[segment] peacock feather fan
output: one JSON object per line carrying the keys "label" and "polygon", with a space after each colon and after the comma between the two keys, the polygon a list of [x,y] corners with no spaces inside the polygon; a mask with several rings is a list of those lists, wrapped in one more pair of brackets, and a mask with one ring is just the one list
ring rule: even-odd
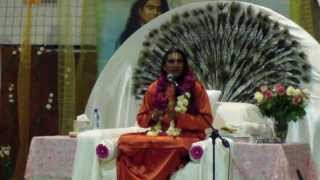
{"label": "peacock feather fan", "polygon": [[286,28],[277,22],[269,18],[267,14],[261,11],[256,10],[250,6],[235,2],[220,2],[218,3],[208,4],[204,7],[185,11],[181,13],[173,15],[170,20],[160,25],[158,29],[151,30],[144,41],[133,77],[133,93],[137,99],[142,97],[147,88],[150,83],[159,77],[162,57],[167,50],[172,47],[177,47],[185,51],[189,59],[189,63],[198,76],[199,80],[203,82],[207,89],[217,89],[222,91],[221,101],[246,102],[251,102],[254,93],[260,85],[282,83],[286,85],[298,86],[303,82],[309,80],[310,65],[308,64],[306,56],[296,38],[292,36]]}

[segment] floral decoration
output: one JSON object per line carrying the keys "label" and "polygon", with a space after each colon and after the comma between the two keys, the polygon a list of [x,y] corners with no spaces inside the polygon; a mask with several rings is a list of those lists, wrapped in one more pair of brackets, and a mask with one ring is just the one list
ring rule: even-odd
{"label": "floral decoration", "polygon": [[192,160],[196,161],[200,160],[203,155],[204,151],[202,146],[198,145],[194,145],[196,146],[192,146],[190,150],[190,155]]}
{"label": "floral decoration", "polygon": [[309,93],[306,89],[302,90],[299,88],[295,88],[291,86],[286,88],[283,84],[275,84],[272,88],[267,86],[261,86],[259,90],[255,93],[254,97],[263,115],[273,118],[277,121],[282,121],[282,123],[287,123],[291,121],[296,121],[301,118],[306,114],[305,109],[304,109],[309,99]]}
{"label": "floral decoration", "polygon": [[103,143],[99,144],[96,146],[96,152],[97,156],[100,160],[104,160],[108,158],[109,154],[109,149],[107,145]]}

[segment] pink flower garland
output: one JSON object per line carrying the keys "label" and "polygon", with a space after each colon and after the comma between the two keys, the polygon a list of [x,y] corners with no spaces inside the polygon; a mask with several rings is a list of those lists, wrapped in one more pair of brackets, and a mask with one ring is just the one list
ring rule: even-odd
{"label": "pink flower garland", "polygon": [[[156,95],[154,103],[154,107],[159,110],[165,110],[167,106],[168,102],[168,100],[166,96],[165,97],[165,93],[167,86],[169,83],[167,79],[165,74],[161,74],[161,75],[158,82],[156,91]],[[195,83],[195,79],[194,75],[190,70],[183,78],[180,82],[178,80],[178,85],[176,89],[177,96],[178,96],[187,92],[189,92],[192,96],[192,90]],[[188,111],[193,112],[195,111],[195,107],[194,107],[193,103],[190,103],[188,109]]]}

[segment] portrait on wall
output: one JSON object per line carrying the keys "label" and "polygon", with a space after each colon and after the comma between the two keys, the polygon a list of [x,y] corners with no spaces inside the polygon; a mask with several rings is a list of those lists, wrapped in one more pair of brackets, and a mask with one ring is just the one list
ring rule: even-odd
{"label": "portrait on wall", "polygon": [[[208,0],[129,0],[98,0],[98,6],[97,4],[98,12],[97,18],[98,26],[97,24],[98,34],[97,38],[98,48],[98,71],[101,72],[104,67],[115,51],[120,47],[122,43],[141,27],[158,16],[174,8],[190,3],[199,2]],[[288,0],[281,1],[281,5],[280,6],[278,0],[272,0],[268,1],[260,0],[242,0],[248,2],[253,3],[271,8],[288,17]]]}
{"label": "portrait on wall", "polygon": [[109,59],[115,51],[127,38],[142,26],[161,14],[167,12],[169,9],[169,5],[167,0],[136,0],[132,1],[124,0],[107,0],[99,3],[98,27],[99,31],[98,34],[98,46],[99,52],[98,63],[99,71],[101,71]]}

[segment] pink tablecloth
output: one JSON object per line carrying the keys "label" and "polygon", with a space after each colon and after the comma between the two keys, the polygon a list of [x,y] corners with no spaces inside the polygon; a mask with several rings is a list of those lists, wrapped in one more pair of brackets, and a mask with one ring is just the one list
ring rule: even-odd
{"label": "pink tablecloth", "polygon": [[[309,145],[305,144],[261,144],[239,143],[235,143],[231,155],[231,159],[230,180],[300,180],[298,177],[298,170],[303,180],[316,180],[316,171],[315,166],[311,158]],[[66,136],[47,136],[45,137],[34,137],[30,146],[30,150],[27,163],[25,175],[25,179],[38,179],[45,180],[49,179],[60,180],[68,180],[72,178],[73,163],[75,155],[77,140]]]}
{"label": "pink tablecloth", "polygon": [[71,138],[67,136],[44,136],[40,137],[33,137],[30,147],[27,164],[26,166],[25,179],[53,179],[57,180],[59,179],[63,180],[67,179],[71,179],[72,175],[73,166],[73,162],[75,155],[77,142],[76,138]]}
{"label": "pink tablecloth", "polygon": [[231,179],[256,180],[316,180],[317,178],[316,170],[315,165],[311,157],[310,152],[310,147],[306,144],[259,144],[239,143],[234,144],[234,150],[231,154],[232,165],[231,172]]}

